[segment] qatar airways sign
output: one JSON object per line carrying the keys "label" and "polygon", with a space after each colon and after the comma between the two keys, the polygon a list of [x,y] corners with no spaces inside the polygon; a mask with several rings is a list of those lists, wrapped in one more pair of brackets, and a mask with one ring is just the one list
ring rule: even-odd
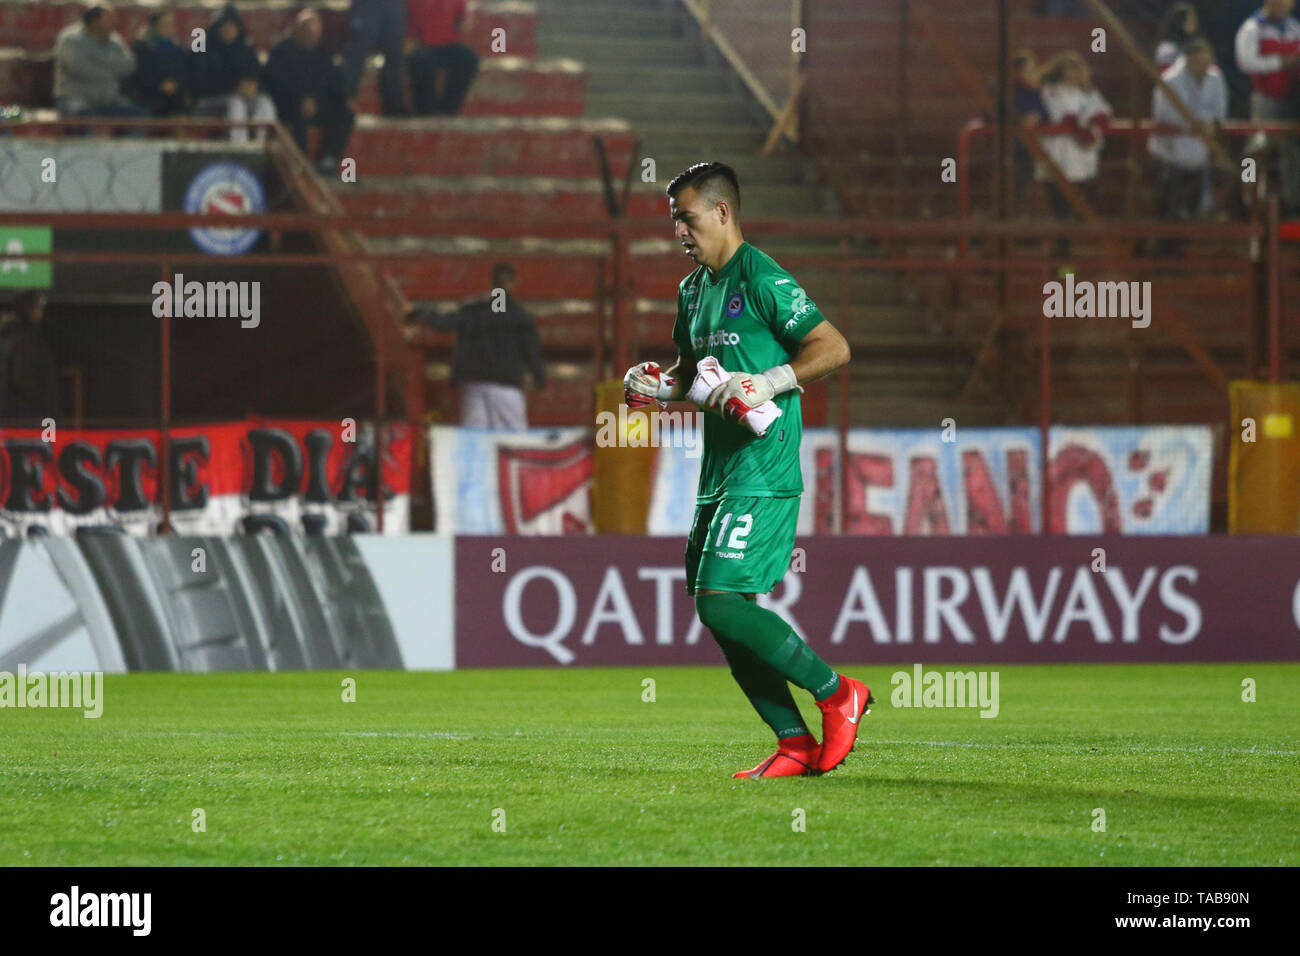
{"label": "qatar airways sign", "polygon": [[[834,662],[1022,662],[1252,660],[1300,660],[1300,541],[1278,537],[1015,537],[985,538],[896,538],[867,542],[855,537],[811,537],[798,540],[791,572],[762,602],[782,615],[818,652]],[[682,540],[599,536],[566,539],[563,547],[532,537],[456,539],[456,661],[458,667],[719,664],[722,658],[686,592]]]}

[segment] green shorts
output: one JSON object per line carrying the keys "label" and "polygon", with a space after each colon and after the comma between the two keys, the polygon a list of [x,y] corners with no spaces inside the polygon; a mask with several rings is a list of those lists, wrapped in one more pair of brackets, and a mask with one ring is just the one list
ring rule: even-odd
{"label": "green shorts", "polygon": [[796,536],[800,497],[766,498],[736,497],[697,506],[685,557],[687,594],[694,595],[697,589],[759,594],[771,591],[783,578],[789,566]]}

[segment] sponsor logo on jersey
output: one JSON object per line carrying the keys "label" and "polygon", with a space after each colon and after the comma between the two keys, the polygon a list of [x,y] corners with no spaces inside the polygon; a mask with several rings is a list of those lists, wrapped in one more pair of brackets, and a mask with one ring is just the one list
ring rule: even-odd
{"label": "sponsor logo on jersey", "polygon": [[727,303],[725,311],[728,317],[733,318],[739,316],[744,309],[745,303],[744,297],[742,293],[738,292],[731,296]]}
{"label": "sponsor logo on jersey", "polygon": [[729,332],[724,329],[719,329],[706,336],[693,336],[692,341],[693,349],[700,351],[719,346],[728,345],[738,345],[740,341],[739,333]]}
{"label": "sponsor logo on jersey", "polygon": [[743,552],[728,552],[716,551],[715,556],[719,558],[730,559],[743,559],[744,555]]}

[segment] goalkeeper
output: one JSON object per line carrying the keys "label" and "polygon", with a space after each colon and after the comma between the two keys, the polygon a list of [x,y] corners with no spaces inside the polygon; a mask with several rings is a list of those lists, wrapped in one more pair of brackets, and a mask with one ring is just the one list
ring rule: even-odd
{"label": "goalkeeper", "polygon": [[[778,750],[753,769],[736,773],[736,777],[792,776],[825,772],[840,765],[854,746],[860,720],[874,701],[866,684],[832,670],[779,615],[756,604],[756,594],[770,592],[784,576],[792,552],[803,485],[800,467],[801,418],[800,385],[828,375],[849,361],[849,345],[792,278],[774,260],[744,240],[739,226],[740,196],[736,172],[722,163],[695,164],[673,179],[666,190],[677,239],[698,267],[680,283],[673,337],[680,358],[666,371],[649,362],[631,368],[625,378],[625,401],[633,407],[683,399],[693,384],[699,362],[711,355],[730,376],[708,392],[705,403],[704,447],[694,520],[685,554],[687,592],[694,596],[698,616],[717,641],[737,683],[778,739]],[[822,740],[819,745],[804,721],[788,687],[791,683],[813,695],[822,714]],[[781,413],[761,435],[744,426],[749,412],[771,400]]]}

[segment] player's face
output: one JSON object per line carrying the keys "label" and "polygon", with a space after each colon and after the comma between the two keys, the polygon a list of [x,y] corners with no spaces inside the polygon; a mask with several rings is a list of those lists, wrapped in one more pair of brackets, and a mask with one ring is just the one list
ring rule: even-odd
{"label": "player's face", "polygon": [[695,261],[697,265],[711,263],[725,242],[725,230],[722,223],[718,204],[711,204],[702,197],[698,190],[688,187],[674,197],[670,197],[670,210],[675,226],[675,234],[685,253]]}

